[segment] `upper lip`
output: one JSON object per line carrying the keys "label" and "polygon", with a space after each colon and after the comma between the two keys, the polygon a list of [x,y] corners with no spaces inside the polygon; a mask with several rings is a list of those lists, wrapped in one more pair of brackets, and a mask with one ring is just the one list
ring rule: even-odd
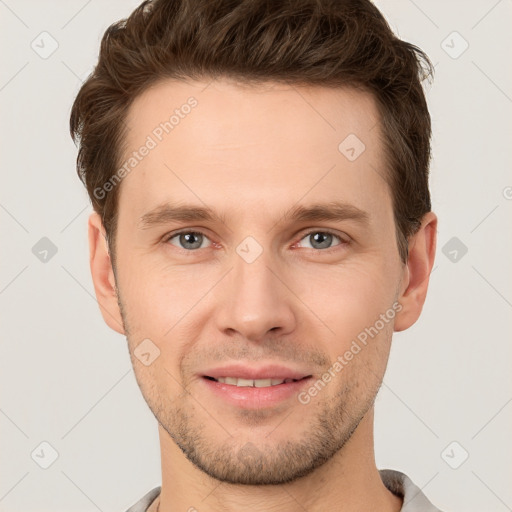
{"label": "upper lip", "polygon": [[209,376],[217,379],[220,377],[233,377],[256,380],[257,379],[295,379],[297,380],[312,375],[309,373],[278,365],[271,364],[257,367],[238,364],[231,364],[220,367],[209,369],[202,372],[202,376]]}

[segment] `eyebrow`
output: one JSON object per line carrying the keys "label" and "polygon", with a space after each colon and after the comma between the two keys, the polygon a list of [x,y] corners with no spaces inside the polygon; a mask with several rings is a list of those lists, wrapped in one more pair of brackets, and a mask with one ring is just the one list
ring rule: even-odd
{"label": "eyebrow", "polygon": [[[299,205],[293,207],[283,214],[278,223],[288,222],[325,221],[339,221],[352,220],[367,228],[370,223],[370,215],[365,211],[353,205],[339,201],[333,201],[328,203],[314,204],[309,206]],[[219,222],[226,224],[226,217],[217,213],[209,207],[183,204],[164,203],[141,216],[139,222],[140,229],[147,229],[172,222],[190,222],[194,221]]]}
{"label": "eyebrow", "polygon": [[218,221],[225,223],[225,217],[215,213],[211,208],[184,204],[179,204],[165,203],[141,216],[139,222],[140,229],[145,229],[175,221],[181,222],[196,221],[204,221],[211,222]]}
{"label": "eyebrow", "polygon": [[293,207],[284,214],[281,221],[294,221],[298,222],[309,221],[339,221],[350,220],[355,221],[360,224],[366,226],[370,225],[370,215],[365,211],[353,205],[339,201],[334,201],[324,204],[316,204],[309,206],[305,206],[301,205]]}

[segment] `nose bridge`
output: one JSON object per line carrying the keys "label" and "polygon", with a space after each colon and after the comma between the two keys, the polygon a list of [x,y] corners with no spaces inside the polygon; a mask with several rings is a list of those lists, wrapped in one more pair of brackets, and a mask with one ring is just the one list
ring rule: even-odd
{"label": "nose bridge", "polygon": [[248,339],[257,340],[262,338],[271,330],[280,330],[282,334],[294,329],[295,317],[291,294],[276,276],[276,268],[280,268],[278,263],[269,250],[259,249],[259,254],[255,257],[255,248],[249,240],[248,245],[241,243],[233,257],[233,270],[230,274],[225,299],[218,314],[219,328],[225,331],[229,330],[237,332]]}

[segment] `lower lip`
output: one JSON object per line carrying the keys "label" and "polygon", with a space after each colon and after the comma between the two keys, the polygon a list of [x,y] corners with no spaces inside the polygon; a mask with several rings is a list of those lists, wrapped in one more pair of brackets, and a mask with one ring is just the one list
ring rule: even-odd
{"label": "lower lip", "polygon": [[229,403],[235,406],[250,409],[257,409],[271,407],[277,405],[285,400],[297,395],[303,387],[309,383],[312,377],[307,377],[297,381],[272,386],[262,387],[241,387],[223,383],[208,379],[203,376],[202,380],[209,390]]}

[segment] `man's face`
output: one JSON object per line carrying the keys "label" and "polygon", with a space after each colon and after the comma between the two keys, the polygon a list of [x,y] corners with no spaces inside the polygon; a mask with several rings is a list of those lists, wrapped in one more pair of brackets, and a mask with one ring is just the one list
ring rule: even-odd
{"label": "man's face", "polygon": [[[303,88],[269,84],[264,87],[238,86],[226,81],[191,83],[164,81],[151,88],[134,101],[127,119],[126,158],[145,144],[153,146],[124,179],[121,185],[116,250],[116,284],[135,374],[146,401],[160,423],[191,462],[214,478],[235,483],[281,483],[305,475],[332,457],[344,445],[372,406],[386,367],[393,328],[393,318],[404,270],[398,254],[390,190],[383,179],[385,162],[376,106],[371,95],[351,89]],[[208,377],[245,377],[252,375],[278,380],[288,373],[304,380],[272,386],[265,380],[250,388],[215,381]],[[157,214],[166,206],[210,209],[214,218]],[[337,203],[339,217],[296,215],[299,209],[330,207]],[[176,109],[181,111],[170,133],[157,129]],[[323,387],[316,382],[331,368],[331,379]],[[181,108],[192,95],[198,103],[191,108]],[[367,332],[367,344],[361,342],[361,332]],[[341,371],[332,367],[343,359]],[[352,349],[353,359],[344,354]]]}

